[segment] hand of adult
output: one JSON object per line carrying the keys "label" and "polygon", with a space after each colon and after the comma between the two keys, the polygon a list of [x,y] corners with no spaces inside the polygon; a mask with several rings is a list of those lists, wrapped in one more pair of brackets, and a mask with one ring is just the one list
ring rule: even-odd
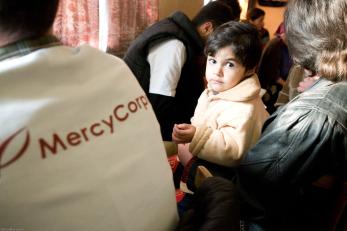
{"label": "hand of adult", "polygon": [[311,87],[319,78],[318,76],[314,76],[312,77],[306,77],[300,82],[298,87],[297,88],[298,92],[302,93],[303,92]]}

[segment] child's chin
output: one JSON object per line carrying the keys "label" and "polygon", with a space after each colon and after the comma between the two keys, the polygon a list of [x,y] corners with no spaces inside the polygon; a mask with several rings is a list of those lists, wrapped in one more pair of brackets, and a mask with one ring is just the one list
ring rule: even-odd
{"label": "child's chin", "polygon": [[213,84],[211,88],[215,91],[219,91],[223,89],[222,88],[220,85],[216,84],[214,86]]}
{"label": "child's chin", "polygon": [[220,88],[216,88],[214,87],[215,88],[211,88],[213,92],[218,93],[222,92],[221,91],[221,89]]}

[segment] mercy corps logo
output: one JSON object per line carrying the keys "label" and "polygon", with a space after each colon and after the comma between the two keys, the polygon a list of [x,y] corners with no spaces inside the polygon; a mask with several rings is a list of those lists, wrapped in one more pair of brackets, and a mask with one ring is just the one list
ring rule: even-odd
{"label": "mercy corps logo", "polygon": [[[89,126],[82,127],[81,129],[65,133],[65,134],[54,133],[47,137],[42,137],[35,139],[40,151],[40,158],[45,159],[50,154],[54,155],[61,151],[69,149],[91,141],[95,138],[107,135],[114,134],[117,123],[123,123],[133,115],[141,110],[147,110],[148,102],[146,96],[141,96],[136,98],[136,99],[125,104],[120,104],[115,107],[110,115],[103,119],[90,124]],[[0,140],[0,169],[4,168],[12,164],[18,160],[25,154],[33,140],[30,135],[29,129],[25,127],[20,129],[8,137],[3,141]]]}
{"label": "mercy corps logo", "polygon": [[[21,157],[24,154],[28,147],[30,142],[30,135],[28,130],[24,128],[22,128],[9,137],[3,142],[0,145],[0,169],[5,167],[11,164]],[[6,151],[7,146],[20,134],[22,133],[23,132],[26,134],[24,140],[23,144],[19,147],[17,151],[13,153],[11,158],[4,163],[1,161]]]}

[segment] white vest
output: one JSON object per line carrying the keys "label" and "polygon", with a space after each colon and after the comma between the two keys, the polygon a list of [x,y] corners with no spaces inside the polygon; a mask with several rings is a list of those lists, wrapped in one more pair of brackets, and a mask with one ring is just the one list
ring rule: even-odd
{"label": "white vest", "polygon": [[172,175],[161,139],[159,126],[148,100],[131,72],[121,59],[105,54],[88,46],[73,48],[62,46],[57,46],[36,51],[26,56],[9,59],[0,62],[0,228],[15,230],[36,231],[112,231],[159,231],[174,230],[178,219]]}

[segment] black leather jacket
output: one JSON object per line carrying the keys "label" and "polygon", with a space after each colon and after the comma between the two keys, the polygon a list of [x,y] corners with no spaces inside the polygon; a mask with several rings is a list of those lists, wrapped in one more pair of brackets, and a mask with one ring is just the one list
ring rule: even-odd
{"label": "black leather jacket", "polygon": [[[306,216],[308,200],[313,200],[312,205],[319,205],[319,200],[314,202],[314,196],[310,188],[313,181],[326,174],[334,174],[346,180],[347,130],[347,82],[334,83],[322,78],[308,90],[294,98],[291,102],[277,110],[266,122],[263,128],[262,136],[259,141],[248,153],[237,170],[237,179],[244,202],[242,209],[242,216],[247,220],[260,224],[268,230],[323,230],[314,216],[314,209],[308,213],[311,217]],[[316,224],[316,228],[312,227]]]}

